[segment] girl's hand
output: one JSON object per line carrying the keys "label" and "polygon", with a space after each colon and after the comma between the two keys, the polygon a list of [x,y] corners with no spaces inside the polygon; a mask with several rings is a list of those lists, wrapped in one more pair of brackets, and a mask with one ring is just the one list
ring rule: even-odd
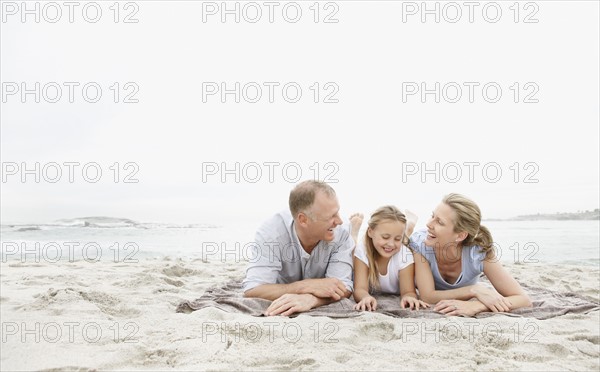
{"label": "girl's hand", "polygon": [[364,311],[366,310],[371,311],[375,311],[377,306],[377,302],[375,298],[371,296],[366,296],[358,303],[354,306],[355,311],[356,310]]}
{"label": "girl's hand", "polygon": [[430,305],[427,303],[416,298],[412,296],[403,296],[400,300],[400,304],[401,308],[407,308],[407,307],[412,310],[412,309],[419,310],[420,307],[424,308],[428,308]]}
{"label": "girl's hand", "polygon": [[436,304],[433,310],[449,316],[467,316],[471,317],[482,311],[478,306],[483,306],[475,301],[448,300],[442,300]]}
{"label": "girl's hand", "polygon": [[472,290],[476,298],[483,304],[492,312],[508,312],[511,310],[512,306],[511,302],[507,299],[498,293],[494,290],[480,285],[476,285]]}

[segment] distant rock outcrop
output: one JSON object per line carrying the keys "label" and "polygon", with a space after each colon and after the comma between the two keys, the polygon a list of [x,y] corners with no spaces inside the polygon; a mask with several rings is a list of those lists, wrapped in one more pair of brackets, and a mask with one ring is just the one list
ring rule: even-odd
{"label": "distant rock outcrop", "polygon": [[583,212],[579,211],[575,213],[558,212],[553,214],[540,214],[540,213],[532,215],[522,215],[509,219],[512,220],[600,220],[600,210],[596,209],[592,211],[587,210]]}

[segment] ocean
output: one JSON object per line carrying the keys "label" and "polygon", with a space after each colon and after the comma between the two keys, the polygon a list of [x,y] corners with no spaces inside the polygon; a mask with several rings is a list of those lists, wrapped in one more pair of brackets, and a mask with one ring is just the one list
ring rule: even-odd
{"label": "ocean", "polygon": [[[45,224],[1,224],[2,261],[46,262],[86,260],[90,262],[105,260],[127,263],[135,263],[140,259],[170,257],[174,258],[230,261],[251,260],[250,249],[255,230],[262,221],[252,221],[227,225],[143,223],[124,218],[93,217],[89,218],[67,219]],[[492,233],[501,262],[570,264],[600,266],[600,222],[596,220],[588,221],[484,221]]]}

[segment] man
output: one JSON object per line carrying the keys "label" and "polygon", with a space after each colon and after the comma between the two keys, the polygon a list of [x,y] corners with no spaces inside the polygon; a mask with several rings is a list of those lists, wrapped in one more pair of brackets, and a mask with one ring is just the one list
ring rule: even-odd
{"label": "man", "polygon": [[266,316],[277,315],[289,316],[294,313],[305,311],[349,297],[353,291],[352,272],[352,257],[354,242],[348,230],[338,226],[343,223],[339,215],[339,204],[334,190],[324,182],[308,180],[300,183],[291,191],[289,199],[289,211],[278,213],[266,222],[258,229],[255,239],[254,254],[246,271],[246,277],[243,282],[244,296],[261,298],[274,301],[265,312]]}

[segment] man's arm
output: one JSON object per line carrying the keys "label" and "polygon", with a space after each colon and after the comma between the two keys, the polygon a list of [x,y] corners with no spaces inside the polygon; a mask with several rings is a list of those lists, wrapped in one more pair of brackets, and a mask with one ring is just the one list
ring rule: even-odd
{"label": "man's arm", "polygon": [[335,278],[324,278],[322,279],[307,279],[288,284],[263,284],[248,290],[244,292],[244,297],[254,297],[266,299],[272,301],[286,294],[311,294],[317,298],[330,299],[335,302],[343,298],[347,298],[352,294],[346,288],[343,282]]}
{"label": "man's arm", "polygon": [[317,297],[311,294],[285,294],[274,301],[265,312],[265,316],[272,316],[277,315],[288,316],[295,313],[307,311],[313,308],[329,304],[338,301],[331,298],[323,298]]}
{"label": "man's arm", "polygon": [[310,294],[304,294],[300,295],[294,294],[285,294],[274,301],[264,313],[265,316],[273,316],[277,315],[288,316],[298,312],[302,312],[307,311],[315,307],[320,306],[319,303],[318,298]]}
{"label": "man's arm", "polygon": [[285,294],[290,293],[299,293],[296,285],[298,282],[288,284],[266,284],[260,285],[244,292],[244,297],[249,298],[260,298],[272,301],[280,297]]}
{"label": "man's arm", "polygon": [[[278,290],[281,294],[277,297],[284,293],[288,293],[284,289],[289,284],[276,284],[283,268],[283,264],[281,258],[281,244],[278,240],[271,237],[270,234],[262,234],[263,227],[255,234],[255,244],[251,247],[252,253],[251,257],[253,258],[248,264],[245,277],[242,284],[245,297],[258,297],[268,299],[276,295]],[[267,287],[262,290],[258,289],[264,286],[271,286],[271,288]]]}
{"label": "man's arm", "polygon": [[[325,277],[331,279],[336,279],[342,282],[345,286],[344,293],[349,295],[347,297],[352,293],[354,285],[352,280],[353,266],[353,253],[355,245],[355,242],[348,231],[340,229],[339,233],[342,234],[338,242],[334,243],[336,246],[332,248],[332,252],[329,258],[325,274]],[[321,298],[325,296],[317,296]]]}

